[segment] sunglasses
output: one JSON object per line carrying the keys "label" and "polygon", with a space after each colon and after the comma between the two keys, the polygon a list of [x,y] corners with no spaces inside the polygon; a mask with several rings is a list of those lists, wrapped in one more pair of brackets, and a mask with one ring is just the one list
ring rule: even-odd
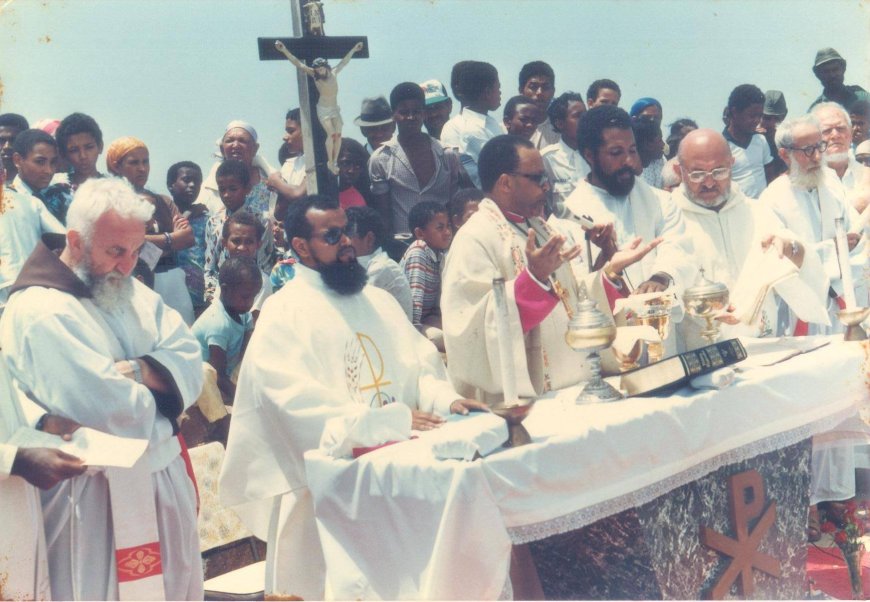
{"label": "sunglasses", "polygon": [[511,175],[518,176],[525,178],[529,180],[534,183],[540,187],[542,187],[549,182],[549,178],[546,172],[538,174],[529,174],[518,172],[510,172]]}
{"label": "sunglasses", "polygon": [[338,244],[345,235],[351,236],[353,229],[349,224],[343,228],[337,227],[332,227],[321,233],[312,234],[312,236],[319,238],[325,243],[331,246]]}

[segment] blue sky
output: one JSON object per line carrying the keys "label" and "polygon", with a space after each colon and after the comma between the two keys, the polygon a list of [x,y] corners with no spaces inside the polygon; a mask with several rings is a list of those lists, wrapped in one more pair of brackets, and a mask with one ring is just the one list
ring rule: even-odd
{"label": "blue sky", "polygon": [[[625,109],[640,96],[654,96],[664,104],[665,123],[688,115],[704,126],[721,128],[720,114],[731,89],[742,82],[784,91],[792,115],[804,111],[821,89],[810,68],[817,48],[833,46],[849,61],[845,82],[870,88],[870,3],[853,0],[399,0],[324,0],[327,35],[367,35],[371,59],[353,61],[338,78],[345,135],[361,138],[353,123],[363,97],[386,94],[400,81],[447,80],[453,63],[467,58],[493,62],[501,76],[503,101],[515,93],[521,64],[538,58],[550,62],[556,73],[556,91],[584,91],[592,80],[606,76],[621,84]],[[3,86],[1,112],[20,112],[33,122],[44,117],[62,117],[76,110],[93,115],[101,125],[107,142],[124,135],[140,136],[151,149],[152,171],[149,188],[165,193],[165,169],[176,160],[191,159],[208,169],[215,142],[230,119],[247,119],[259,130],[262,155],[276,164],[286,109],[298,105],[295,73],[289,62],[258,61],[256,37],[292,35],[289,0],[0,0],[0,76]]]}

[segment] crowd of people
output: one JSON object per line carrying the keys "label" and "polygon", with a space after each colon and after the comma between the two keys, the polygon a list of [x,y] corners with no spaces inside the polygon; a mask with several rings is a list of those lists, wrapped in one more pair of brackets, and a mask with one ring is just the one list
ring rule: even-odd
{"label": "crowd of people", "polygon": [[[323,598],[325,568],[303,461],[303,452],[317,447],[327,419],[406,405],[413,430],[437,429],[451,413],[465,414],[503,402],[508,373],[522,398],[588,381],[590,372],[564,340],[567,325],[584,293],[620,327],[631,322],[613,313],[619,298],[680,294],[705,275],[726,285],[765,280],[760,266],[799,278],[810,302],[774,285],[755,312],[732,306],[717,316],[724,337],[796,336],[840,332],[839,309],[868,305],[867,232],[870,198],[870,94],[845,82],[846,59],[825,47],[811,65],[823,90],[807,111],[790,118],[784,93],[743,83],[724,100],[723,128],[682,117],[662,131],[666,106],[651,96],[624,103],[617,82],[599,78],[583,94],[557,90],[556,74],[543,60],[521,66],[515,95],[502,102],[500,73],[489,63],[471,60],[454,64],[448,88],[438,80],[398,83],[389,93],[366,98],[355,121],[365,142],[330,138],[330,169],[337,172],[338,195],[309,194],[300,109],[287,111],[277,170],[259,152],[259,132],[247,121],[227,123],[212,167],[180,159],[167,170],[165,195],[149,184],[149,148],[133,136],[106,143],[96,119],[81,112],[34,125],[17,113],[0,114],[0,309],[2,401],[0,508],[22,518],[14,535],[0,537],[1,597],[202,599],[203,581],[196,528],[197,495],[179,422],[185,412],[198,407],[206,421],[229,425],[220,496],[267,545],[267,593]],[[87,471],[81,460],[55,449],[18,447],[5,443],[19,427],[70,438],[80,426],[149,442],[146,453],[133,468]],[[854,450],[814,451],[812,503],[854,496]],[[505,279],[512,354],[500,355],[493,278]],[[674,352],[703,347],[703,320],[685,316],[670,339]]]}

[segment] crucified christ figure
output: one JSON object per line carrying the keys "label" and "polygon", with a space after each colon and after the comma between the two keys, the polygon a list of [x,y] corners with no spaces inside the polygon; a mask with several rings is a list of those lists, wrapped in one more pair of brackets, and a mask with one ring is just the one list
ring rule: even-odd
{"label": "crucified christ figure", "polygon": [[316,109],[318,119],[326,133],[325,143],[328,161],[327,165],[332,174],[338,174],[337,160],[340,148],[342,127],[343,125],[337,100],[338,88],[337,75],[348,63],[354,54],[363,49],[363,43],[359,41],[337,65],[333,70],[324,58],[316,58],[312,63],[312,67],[308,67],[290,52],[280,40],[275,42],[276,49],[284,55],[296,68],[312,78],[319,93],[319,98]]}

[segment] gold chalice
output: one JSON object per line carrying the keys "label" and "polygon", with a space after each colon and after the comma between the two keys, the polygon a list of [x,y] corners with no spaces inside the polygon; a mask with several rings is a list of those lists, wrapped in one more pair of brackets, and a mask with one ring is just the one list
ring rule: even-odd
{"label": "gold chalice", "polygon": [[509,436],[503,447],[515,447],[527,444],[531,442],[531,438],[527,430],[521,423],[528,416],[534,403],[535,399],[528,399],[509,402],[506,406],[504,403],[491,407],[490,411],[506,420],[508,427]]}
{"label": "gold chalice", "polygon": [[622,394],[601,377],[601,362],[599,352],[610,347],[616,336],[616,327],[610,318],[597,309],[596,303],[586,295],[585,285],[581,285],[581,300],[575,313],[569,322],[565,338],[566,342],[573,350],[587,352],[591,376],[579,395],[576,402],[580,404],[608,401],[622,400]]}
{"label": "gold chalice", "polygon": [[870,315],[870,308],[848,308],[839,311],[838,316],[841,322],[847,327],[844,336],[844,341],[857,341],[866,340],[868,337],[866,332],[860,324]]}

